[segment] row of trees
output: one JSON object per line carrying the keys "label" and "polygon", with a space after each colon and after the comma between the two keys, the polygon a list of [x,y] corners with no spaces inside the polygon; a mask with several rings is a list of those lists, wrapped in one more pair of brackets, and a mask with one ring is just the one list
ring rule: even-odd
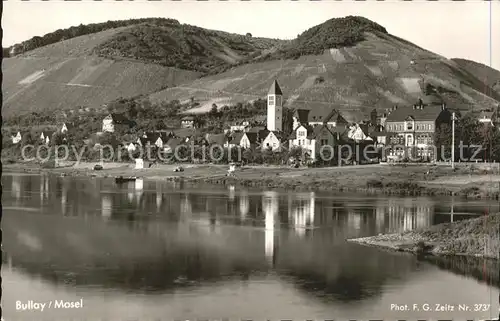
{"label": "row of trees", "polygon": [[[472,146],[469,148],[463,148],[464,156],[467,159],[474,156],[478,147],[482,148],[481,156],[483,159],[491,161],[500,161],[500,132],[497,127],[479,122],[476,118],[471,115],[466,115],[455,122],[455,157],[459,158],[460,146]],[[434,141],[437,147],[443,146],[444,150],[442,153],[447,158],[451,157],[452,134],[452,126],[446,124],[442,124],[436,130]]]}

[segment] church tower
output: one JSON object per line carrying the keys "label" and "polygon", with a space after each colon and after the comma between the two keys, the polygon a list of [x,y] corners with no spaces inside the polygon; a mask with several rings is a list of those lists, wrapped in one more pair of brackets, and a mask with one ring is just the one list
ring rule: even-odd
{"label": "church tower", "polygon": [[267,97],[268,102],[267,111],[267,129],[270,131],[282,131],[283,121],[283,110],[282,106],[283,102],[281,89],[279,86],[277,81],[275,80],[270,89],[268,93],[268,99]]}

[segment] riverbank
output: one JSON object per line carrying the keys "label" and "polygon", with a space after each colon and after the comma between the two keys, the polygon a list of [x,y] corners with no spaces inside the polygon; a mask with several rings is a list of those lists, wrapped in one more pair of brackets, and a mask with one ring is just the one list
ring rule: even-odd
{"label": "riverbank", "polygon": [[494,259],[499,260],[500,246],[500,235],[499,231],[500,221],[500,213],[482,216],[482,217],[471,219],[450,223],[446,223],[432,226],[426,229],[409,231],[404,233],[381,235],[347,240],[350,242],[391,250],[419,254],[425,254],[437,256],[469,256]]}
{"label": "riverbank", "polygon": [[226,176],[228,165],[183,165],[184,172],[173,172],[178,165],[156,164],[150,168],[140,169],[135,169],[133,164],[121,163],[104,163],[103,170],[96,171],[92,169],[95,163],[68,163],[61,167],[55,168],[41,168],[38,164],[26,163],[16,163],[3,165],[4,171],[25,172],[46,172],[72,176],[119,177],[135,177],[153,180],[166,180],[197,184],[202,183],[291,190],[329,191],[389,194],[417,196],[422,195],[456,195],[473,198],[490,198],[495,199],[499,198],[500,175],[477,171],[472,173],[467,169],[458,167],[455,171],[447,166],[417,165],[403,167],[379,164],[338,167],[316,168],[292,168],[280,166],[245,166],[237,170],[233,177]]}

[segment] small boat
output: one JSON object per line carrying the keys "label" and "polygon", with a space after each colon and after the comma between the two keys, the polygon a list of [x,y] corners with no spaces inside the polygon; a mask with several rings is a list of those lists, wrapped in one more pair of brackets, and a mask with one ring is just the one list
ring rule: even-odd
{"label": "small boat", "polygon": [[116,177],[115,179],[115,183],[117,184],[121,184],[134,181],[137,179],[134,177],[127,177],[119,176],[121,177]]}

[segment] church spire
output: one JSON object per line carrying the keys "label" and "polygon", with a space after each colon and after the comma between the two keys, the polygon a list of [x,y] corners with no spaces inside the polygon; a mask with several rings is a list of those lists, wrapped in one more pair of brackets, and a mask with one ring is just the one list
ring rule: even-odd
{"label": "church spire", "polygon": [[277,81],[278,80],[274,80],[274,81],[268,93],[268,95],[283,95],[282,92],[282,91]]}

